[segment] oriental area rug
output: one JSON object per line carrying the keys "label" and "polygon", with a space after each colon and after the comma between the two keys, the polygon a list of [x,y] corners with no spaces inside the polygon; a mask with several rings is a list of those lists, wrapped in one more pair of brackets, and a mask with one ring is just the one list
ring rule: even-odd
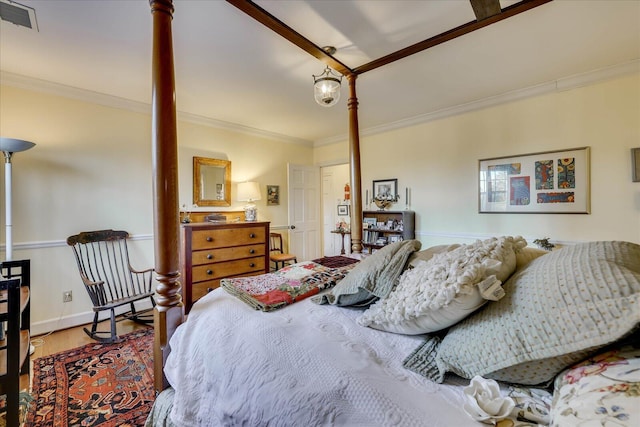
{"label": "oriental area rug", "polygon": [[26,417],[25,427],[59,427],[76,426],[109,427],[123,426],[130,427],[143,426],[155,399],[153,375],[153,347],[154,333],[151,327],[120,336],[122,341],[118,343],[93,343],[67,351],[36,359],[33,365],[32,401]]}

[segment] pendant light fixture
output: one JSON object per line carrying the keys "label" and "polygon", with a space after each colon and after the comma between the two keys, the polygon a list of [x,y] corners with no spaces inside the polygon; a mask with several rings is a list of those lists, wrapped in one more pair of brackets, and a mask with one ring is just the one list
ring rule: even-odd
{"label": "pendant light fixture", "polygon": [[[342,76],[341,74],[337,73],[327,66],[321,75],[313,75],[314,81],[314,98],[318,104],[324,107],[330,107],[334,105],[339,101]],[[332,55],[336,52],[336,48],[332,46],[327,46],[322,48],[327,54]]]}

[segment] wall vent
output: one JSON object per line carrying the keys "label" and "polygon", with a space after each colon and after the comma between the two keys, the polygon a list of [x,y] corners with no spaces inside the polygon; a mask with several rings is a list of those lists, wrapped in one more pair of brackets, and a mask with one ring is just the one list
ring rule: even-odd
{"label": "wall vent", "polygon": [[0,0],[0,17],[1,19],[12,23],[19,26],[23,26],[38,31],[38,27],[34,9],[30,7],[8,0]]}

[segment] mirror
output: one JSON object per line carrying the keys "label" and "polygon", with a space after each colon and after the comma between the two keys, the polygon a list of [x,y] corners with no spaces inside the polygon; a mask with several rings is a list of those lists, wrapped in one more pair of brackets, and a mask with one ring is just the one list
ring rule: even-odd
{"label": "mirror", "polygon": [[199,206],[231,206],[231,161],[199,157],[193,157],[193,203]]}

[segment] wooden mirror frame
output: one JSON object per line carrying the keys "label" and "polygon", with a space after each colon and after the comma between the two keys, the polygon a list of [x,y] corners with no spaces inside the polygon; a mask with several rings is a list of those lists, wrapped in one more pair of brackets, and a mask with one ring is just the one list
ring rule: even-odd
{"label": "wooden mirror frame", "polygon": [[[201,157],[193,157],[193,203],[198,206],[231,206],[231,161],[216,159]],[[224,197],[221,199],[208,199],[203,197],[205,193],[200,179],[203,167],[215,167],[224,169]]]}

